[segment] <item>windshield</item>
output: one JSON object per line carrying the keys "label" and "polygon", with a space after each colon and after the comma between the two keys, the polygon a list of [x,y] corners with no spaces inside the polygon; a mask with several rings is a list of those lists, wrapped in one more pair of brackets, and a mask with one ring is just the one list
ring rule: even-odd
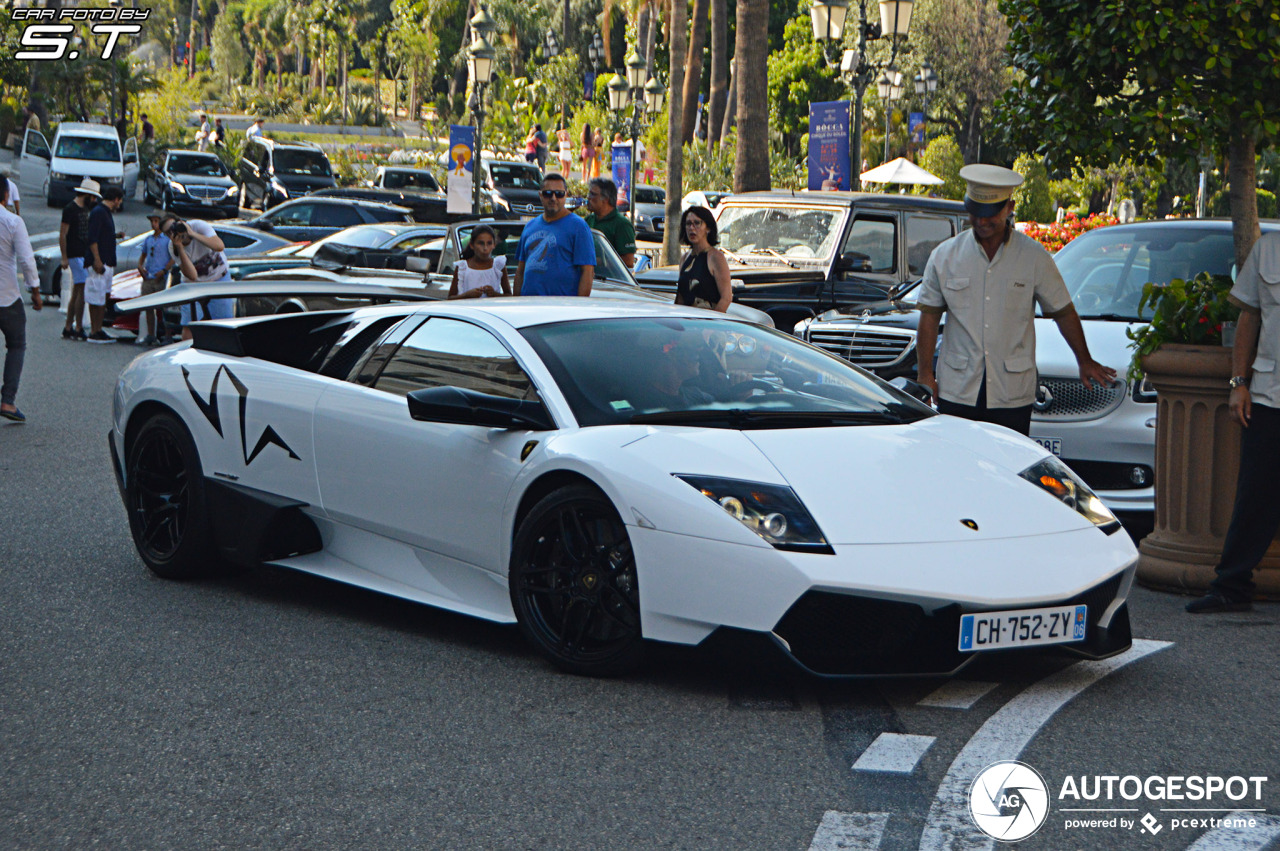
{"label": "windshield", "polygon": [[556,379],[581,426],[643,422],[735,428],[784,428],[909,422],[931,415],[932,410],[836,357],[824,353],[782,333],[751,324],[716,318],[657,317],[583,320],[531,327],[521,331]]}
{"label": "windshield", "polygon": [[361,248],[378,248],[394,236],[394,231],[374,225],[360,225],[346,228],[307,245],[297,251],[295,256],[311,258],[323,245],[337,245]]}
{"label": "windshield", "polygon": [[489,166],[489,170],[494,186],[503,188],[526,189],[541,189],[542,173],[536,166],[527,166],[516,164],[494,164]]}
{"label": "windshield", "polygon": [[63,136],[58,141],[54,156],[65,158],[119,163],[122,159],[117,139],[97,137]]}
{"label": "windshield", "polygon": [[1111,227],[1094,230],[1075,239],[1057,253],[1054,258],[1081,318],[1104,318],[1149,321],[1152,315],[1149,307],[1140,314],[1138,309],[1143,287],[1148,282],[1166,284],[1175,278],[1189,280],[1201,272],[1233,276],[1234,246],[1231,227],[1164,226],[1154,225],[1126,228]]}
{"label": "windshield", "polygon": [[274,167],[277,174],[317,176],[330,176],[331,172],[328,161],[323,153],[317,151],[277,149],[275,153],[275,160]]}
{"label": "windshield", "polygon": [[665,204],[665,191],[661,189],[649,187],[637,187],[635,191],[636,202],[644,204]]}
{"label": "windshield", "polygon": [[384,173],[383,182],[383,187],[389,189],[397,189],[412,188],[438,191],[440,187],[433,175],[425,171],[399,171],[389,170]]}
{"label": "windshield", "polygon": [[191,155],[173,155],[169,161],[169,172],[176,174],[186,174],[200,176],[221,176],[229,174],[217,157],[207,157]]}
{"label": "windshield", "polygon": [[833,253],[840,237],[845,211],[840,209],[734,205],[720,207],[717,219],[720,248],[740,256],[749,255],[766,256],[782,255],[788,260],[825,260]]}

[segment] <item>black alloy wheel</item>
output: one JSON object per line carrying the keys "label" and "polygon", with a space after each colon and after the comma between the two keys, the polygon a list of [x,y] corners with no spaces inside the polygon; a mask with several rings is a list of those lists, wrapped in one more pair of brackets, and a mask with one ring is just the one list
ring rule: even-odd
{"label": "black alloy wheel", "polygon": [[514,544],[509,577],[511,600],[522,632],[554,666],[571,673],[593,676],[614,676],[633,670],[640,662],[643,649],[636,563],[627,532],[612,504],[597,489],[583,484],[558,489],[538,502],[521,523]]}
{"label": "black alloy wheel", "polygon": [[186,428],[172,414],[162,413],[154,416],[144,424],[127,450],[126,483],[126,503],[132,537],[141,558],[153,572],[164,578],[187,579],[212,575],[217,567],[208,521],[203,476],[196,448]]}

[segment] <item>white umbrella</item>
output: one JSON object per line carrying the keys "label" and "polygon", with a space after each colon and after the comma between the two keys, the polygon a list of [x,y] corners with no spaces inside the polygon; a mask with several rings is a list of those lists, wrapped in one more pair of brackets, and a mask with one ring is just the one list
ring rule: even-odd
{"label": "white umbrella", "polygon": [[876,183],[923,184],[933,185],[944,184],[944,180],[939,178],[904,158],[900,157],[861,174],[860,178],[863,182]]}

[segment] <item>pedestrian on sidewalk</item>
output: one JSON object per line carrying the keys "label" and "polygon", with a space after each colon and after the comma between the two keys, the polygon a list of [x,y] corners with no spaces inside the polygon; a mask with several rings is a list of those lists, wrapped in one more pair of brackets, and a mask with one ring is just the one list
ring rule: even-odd
{"label": "pedestrian on sidewalk", "polygon": [[556,132],[558,143],[558,158],[560,162],[561,173],[564,175],[569,175],[571,171],[572,162],[574,158],[573,153],[573,145],[571,134],[566,125],[562,123]]}
{"label": "pedestrian on sidewalk", "polygon": [[1273,493],[1273,483],[1280,470],[1280,379],[1275,366],[1280,354],[1280,234],[1266,234],[1256,242],[1227,299],[1241,309],[1232,354],[1229,406],[1230,417],[1243,428],[1235,503],[1214,580],[1204,596],[1187,604],[1186,611],[1195,614],[1250,610],[1255,585],[1251,578],[1280,527],[1280,502]]}
{"label": "pedestrian on sidewalk", "polygon": [[548,139],[539,122],[534,126],[537,145],[536,156],[539,169],[545,172],[549,152]]}
{"label": "pedestrian on sidewalk", "polygon": [[[154,212],[147,217],[153,232],[142,242],[139,260],[138,271],[142,278],[140,295],[144,296],[163,291],[174,263],[170,250],[170,239],[161,230],[162,213]],[[157,308],[145,312],[146,334],[142,335],[140,326],[138,344],[146,346],[155,345],[158,340],[162,319],[161,310]]]}
{"label": "pedestrian on sidewalk", "polygon": [[590,296],[596,259],[593,235],[584,218],[568,211],[565,204],[567,184],[562,175],[552,172],[544,176],[540,193],[544,214],[527,223],[521,235],[516,254],[518,264],[513,287],[514,295]]}
{"label": "pedestrian on sidewalk", "polygon": [[84,298],[89,307],[91,331],[87,339],[92,343],[114,343],[114,338],[104,332],[102,326],[107,296],[110,290],[116,262],[116,240],[118,236],[112,214],[123,204],[124,193],[121,187],[112,185],[101,191],[102,201],[90,212],[89,221],[88,250],[85,257],[87,267],[84,288]]}
{"label": "pedestrian on sidewalk", "polygon": [[206,114],[201,112],[200,119],[200,125],[195,137],[197,150],[203,152],[208,149],[210,132],[211,128]]}
{"label": "pedestrian on sidewalk", "polygon": [[11,171],[9,167],[0,166],[0,177],[3,177],[8,186],[9,194],[4,206],[16,215],[21,215],[20,210],[20,193],[17,185],[11,176]]}
{"label": "pedestrian on sidewalk", "polygon": [[83,328],[84,300],[84,286],[86,278],[85,256],[88,249],[88,228],[90,211],[101,197],[99,184],[87,176],[76,189],[74,199],[67,204],[62,213],[59,238],[61,261],[61,299],[67,307],[67,316],[62,335],[63,339],[84,340],[87,336]]}
{"label": "pedestrian on sidewalk", "polygon": [[[17,272],[20,265],[31,294],[32,310],[39,311],[43,307],[38,275],[28,233],[24,221],[4,208],[0,213],[0,334],[4,336],[6,351],[3,372],[3,382],[0,386],[0,417],[19,423],[25,422],[26,416],[16,407],[16,398],[25,357],[25,338],[26,322],[25,309],[17,279]],[[0,181],[0,204],[7,202],[8,184]]]}

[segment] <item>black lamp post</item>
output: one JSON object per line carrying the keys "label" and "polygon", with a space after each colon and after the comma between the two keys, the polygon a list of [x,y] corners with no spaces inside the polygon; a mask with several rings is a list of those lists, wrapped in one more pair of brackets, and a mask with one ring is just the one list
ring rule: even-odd
{"label": "black lamp post", "polygon": [[644,60],[634,51],[626,62],[626,79],[616,73],[608,84],[610,108],[619,114],[626,108],[629,96],[632,113],[627,123],[631,144],[629,215],[634,228],[638,166],[636,157],[637,141],[642,128],[642,110],[652,115],[660,110],[666,89],[657,79],[649,75]]}
{"label": "black lamp post", "polygon": [[[866,89],[882,65],[870,62],[867,56],[867,42],[883,37],[891,38],[891,55],[886,65],[892,66],[899,48],[899,40],[907,37],[913,6],[912,0],[880,0],[880,23],[869,23],[867,19],[867,0],[859,0],[859,18],[857,26],[857,48],[844,50],[840,62],[841,75],[846,84],[854,87],[856,99],[854,117],[852,155],[855,174],[860,174],[862,167],[861,132],[863,101]],[[849,0],[817,0],[810,9],[815,40],[822,44],[829,64],[835,65],[835,52],[843,42]]]}
{"label": "black lamp post", "polygon": [[922,62],[920,70],[914,79],[915,94],[923,96],[924,123],[922,127],[922,148],[927,146],[927,129],[929,97],[938,88],[939,77],[927,60]]}
{"label": "black lamp post", "polygon": [[473,213],[479,217],[481,212],[482,164],[482,128],[485,115],[485,91],[491,79],[493,62],[496,52],[488,40],[488,36],[496,29],[496,25],[482,5],[470,22],[475,37],[468,50],[470,72],[473,90],[470,106],[476,121],[476,141],[473,162]]}
{"label": "black lamp post", "polygon": [[884,104],[885,118],[885,133],[884,162],[888,162],[890,155],[890,122],[892,110],[892,102],[901,98],[903,93],[902,74],[891,66],[882,74],[877,83],[877,90]]}

